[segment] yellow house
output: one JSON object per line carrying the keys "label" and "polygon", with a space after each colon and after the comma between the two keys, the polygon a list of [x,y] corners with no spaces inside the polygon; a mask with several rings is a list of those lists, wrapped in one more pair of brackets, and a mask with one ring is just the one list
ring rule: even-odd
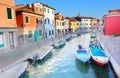
{"label": "yellow house", "polygon": [[70,23],[69,27],[70,25],[69,30],[71,32],[75,32],[79,27],[80,29],[80,21],[76,20],[75,18],[71,18],[67,17],[68,20],[69,18],[69,25]]}
{"label": "yellow house", "polygon": [[56,36],[60,35],[64,35],[65,28],[64,25],[64,18],[61,14],[60,12],[58,13],[56,13],[55,16],[55,26],[56,32]]}

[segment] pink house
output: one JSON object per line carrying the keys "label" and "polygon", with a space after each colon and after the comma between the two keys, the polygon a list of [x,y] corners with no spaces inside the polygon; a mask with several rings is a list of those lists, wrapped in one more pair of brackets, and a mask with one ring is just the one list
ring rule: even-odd
{"label": "pink house", "polygon": [[104,34],[106,35],[119,34],[120,34],[120,9],[116,9],[118,10],[109,10],[108,14],[105,15],[103,19],[104,19]]}

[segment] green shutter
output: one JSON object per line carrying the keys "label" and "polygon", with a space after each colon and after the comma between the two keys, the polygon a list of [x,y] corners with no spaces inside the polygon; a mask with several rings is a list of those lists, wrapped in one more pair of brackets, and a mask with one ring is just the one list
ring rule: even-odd
{"label": "green shutter", "polygon": [[38,12],[38,7],[36,7],[36,12]]}
{"label": "green shutter", "polygon": [[39,30],[39,36],[42,36],[42,30]]}
{"label": "green shutter", "polygon": [[44,12],[46,12],[46,8],[44,8]]}
{"label": "green shutter", "polygon": [[54,35],[54,30],[52,30],[52,35]]}
{"label": "green shutter", "polygon": [[49,14],[49,10],[48,8],[48,12]]}
{"label": "green shutter", "polygon": [[8,19],[12,19],[12,12],[11,8],[7,8],[7,17]]}
{"label": "green shutter", "polygon": [[49,35],[51,35],[51,30],[49,30]]}
{"label": "green shutter", "polygon": [[27,15],[26,18],[26,23],[29,23],[29,19]]}
{"label": "green shutter", "polygon": [[40,12],[42,12],[42,8],[40,8]]}

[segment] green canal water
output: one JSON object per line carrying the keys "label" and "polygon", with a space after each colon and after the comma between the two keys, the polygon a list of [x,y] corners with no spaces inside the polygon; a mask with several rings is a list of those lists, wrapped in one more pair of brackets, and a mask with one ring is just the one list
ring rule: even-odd
{"label": "green canal water", "polygon": [[108,64],[104,67],[100,67],[90,60],[89,63],[85,64],[83,64],[76,59],[75,54],[75,53],[77,49],[78,44],[82,44],[85,48],[88,48],[89,40],[89,34],[84,34],[86,35],[81,35],[80,37],[74,38],[70,41],[67,42],[65,46],[59,49],[55,49],[49,54],[41,61],[39,61],[35,63],[29,63],[28,66],[27,70],[22,74],[20,78],[115,78],[115,76],[113,72],[111,66],[110,68],[110,64]]}

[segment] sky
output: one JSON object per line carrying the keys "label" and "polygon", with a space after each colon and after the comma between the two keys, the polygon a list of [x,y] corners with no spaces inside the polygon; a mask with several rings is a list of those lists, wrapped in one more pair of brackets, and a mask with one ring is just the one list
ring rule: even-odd
{"label": "sky", "polygon": [[71,17],[75,16],[74,17],[78,15],[79,12],[81,16],[87,16],[97,18],[102,18],[103,16],[104,15],[108,13],[108,10],[120,9],[120,0],[15,0],[15,5],[24,4],[25,4],[25,5],[30,3],[39,2],[50,5],[52,7],[56,9],[56,11],[54,12],[58,13],[56,12],[61,12],[62,15],[66,17]]}

